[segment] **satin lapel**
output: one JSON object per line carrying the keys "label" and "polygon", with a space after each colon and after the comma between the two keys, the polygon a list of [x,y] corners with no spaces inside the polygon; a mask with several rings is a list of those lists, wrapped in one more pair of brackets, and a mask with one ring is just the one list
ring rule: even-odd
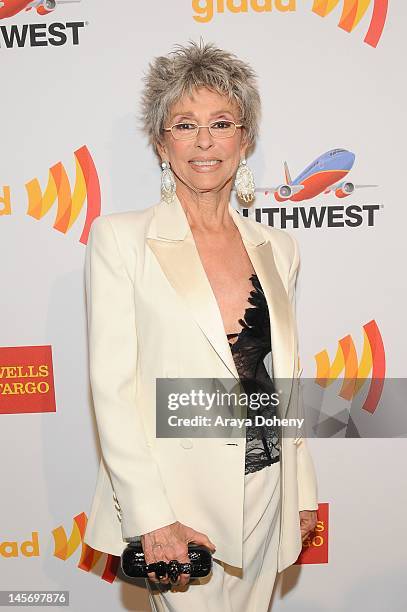
{"label": "satin lapel", "polygon": [[280,418],[285,415],[289,396],[291,391],[294,362],[294,341],[292,320],[290,314],[290,306],[286,292],[274,262],[273,250],[270,241],[266,241],[265,243],[256,247],[246,243],[246,249],[259,279],[265,295],[269,311],[272,354],[273,374],[276,390],[284,392],[280,395],[279,414]]}
{"label": "satin lapel", "polygon": [[275,262],[272,244],[269,239],[263,238],[263,242],[255,245],[253,241],[245,239],[245,222],[236,210],[232,209],[232,216],[242,236],[248,254],[262,286],[268,306],[270,321],[271,343],[273,360],[274,376],[278,378],[289,378],[293,375],[294,361],[294,327],[291,314],[291,309],[287,293],[280,276]]}
{"label": "satin lapel", "polygon": [[[295,340],[294,336],[295,328],[291,313],[291,307],[287,292],[284,286],[276,265],[272,244],[269,238],[264,238],[261,223],[249,223],[230,205],[230,212],[242,236],[246,249],[264,292],[268,306],[270,322],[273,374],[276,389],[284,391],[280,397],[279,416],[283,417],[286,412],[292,387],[294,366]],[[263,241],[256,240],[253,235],[256,231],[263,236]]]}
{"label": "satin lapel", "polygon": [[[171,206],[162,202],[155,209],[154,223],[150,226],[147,241],[165,275],[172,286],[187,306],[191,314],[214,349],[235,378],[239,378],[223,325],[221,314],[214,294],[200,259],[185,213],[177,197]],[[269,309],[274,376],[278,378],[291,378],[294,364],[294,337],[288,297],[276,267],[271,242],[265,238],[260,226],[245,219],[229,204],[229,210],[239,230],[249,257],[258,276],[264,292]]]}
{"label": "satin lapel", "polygon": [[220,311],[215,297],[201,262],[192,234],[181,241],[167,242],[150,238],[147,240],[168,280],[177,293],[184,301],[193,317],[213,347],[234,377],[239,378],[233,359],[224,329]]}

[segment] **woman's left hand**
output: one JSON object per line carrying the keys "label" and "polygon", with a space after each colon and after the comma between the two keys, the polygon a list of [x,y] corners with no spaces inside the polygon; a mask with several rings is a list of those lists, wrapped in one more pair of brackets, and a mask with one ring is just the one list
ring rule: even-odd
{"label": "woman's left hand", "polygon": [[300,518],[300,526],[302,541],[304,541],[307,537],[315,528],[317,521],[317,514],[316,510],[304,510],[299,512]]}

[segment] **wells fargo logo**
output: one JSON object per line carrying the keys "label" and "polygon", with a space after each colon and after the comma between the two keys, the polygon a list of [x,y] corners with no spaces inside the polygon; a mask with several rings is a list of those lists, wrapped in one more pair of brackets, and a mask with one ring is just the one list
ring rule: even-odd
{"label": "wells fargo logo", "polygon": [[364,385],[369,381],[369,391],[361,408],[372,414],[375,412],[383,390],[386,366],[384,343],[375,319],[363,325],[363,347],[361,357],[359,362],[354,340],[349,334],[339,340],[336,355],[331,363],[326,348],[315,355],[317,370],[315,382],[325,388],[332,384],[343,372],[343,383],[339,393],[340,397],[350,401],[356,396]]}
{"label": "wells fargo logo", "polygon": [[[364,41],[372,47],[376,47],[382,34],[386,20],[388,7],[388,0],[313,0],[312,12],[324,18],[342,3],[342,11],[339,21],[338,27],[349,33],[354,30],[365,15],[369,7],[373,4],[371,19]],[[297,8],[297,0],[192,0],[193,18],[200,23],[206,23],[212,20],[215,13],[221,14],[226,12],[235,13],[246,13],[250,11],[261,13],[268,13],[274,10],[281,12],[295,12]]]}
{"label": "wells fargo logo", "polygon": [[54,383],[51,346],[28,346],[26,347],[0,347],[0,414],[36,413],[41,412],[56,412]]}
{"label": "wells fargo logo", "polygon": [[[85,145],[74,152],[76,171],[75,183],[72,188],[65,168],[61,161],[50,167],[47,185],[43,191],[37,178],[32,179],[25,185],[28,197],[27,214],[37,220],[41,220],[51,209],[57,205],[56,215],[53,228],[66,234],[77,220],[86,202],[86,214],[80,240],[83,244],[87,244],[90,227],[95,217],[100,216],[101,206],[101,197],[99,180],[96,168],[90,152]],[[10,186],[3,186],[3,195],[0,191],[0,205],[4,205],[0,211],[0,215],[10,215],[12,211]]]}
{"label": "wells fargo logo", "polygon": [[317,524],[314,531],[304,540],[302,550],[295,564],[317,564],[328,563],[329,523],[329,503],[318,503],[317,518]]}

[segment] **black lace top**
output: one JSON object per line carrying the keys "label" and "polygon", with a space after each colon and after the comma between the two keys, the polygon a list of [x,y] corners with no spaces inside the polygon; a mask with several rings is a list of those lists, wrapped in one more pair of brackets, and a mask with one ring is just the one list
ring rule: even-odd
{"label": "black lace top", "polygon": [[[267,303],[259,280],[256,274],[252,274],[250,278],[254,288],[250,293],[248,300],[253,306],[246,308],[244,318],[238,321],[242,326],[241,332],[227,334],[228,339],[237,337],[236,341],[229,343],[239,377],[245,392],[249,396],[253,393],[272,393],[276,391],[272,380],[268,374],[263,360],[271,352],[270,329],[270,321]],[[258,414],[270,419],[277,414],[274,407],[271,403],[266,406],[261,406],[257,409],[248,409],[247,416],[252,419],[253,425],[246,427],[246,449],[245,474],[257,471],[279,460],[280,448],[278,429],[273,426],[254,424],[255,415]]]}

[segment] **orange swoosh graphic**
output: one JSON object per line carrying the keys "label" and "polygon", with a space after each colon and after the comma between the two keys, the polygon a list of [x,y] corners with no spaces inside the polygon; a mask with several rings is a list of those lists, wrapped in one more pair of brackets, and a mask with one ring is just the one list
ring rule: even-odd
{"label": "orange swoosh graphic", "polygon": [[[343,7],[338,26],[345,31],[350,33],[355,29],[366,13],[371,4],[372,0],[343,0]],[[387,17],[388,7],[388,0],[373,0],[373,11],[368,31],[364,39],[366,43],[373,47],[376,47],[381,37]],[[314,0],[312,12],[324,18],[333,11],[339,3],[339,0]]]}
{"label": "orange swoosh graphic", "polygon": [[73,518],[73,525],[71,533],[68,539],[65,529],[62,525],[51,531],[54,538],[54,556],[64,560],[68,559],[77,549],[82,544],[83,536],[84,535],[87,522],[86,514],[83,512]]}
{"label": "orange swoosh graphic", "polygon": [[[94,567],[99,560],[105,553],[96,550],[83,542],[87,521],[87,515],[83,512],[74,517],[71,534],[68,539],[66,531],[62,525],[52,531],[54,539],[54,556],[66,561],[81,545],[82,549],[80,559],[78,563],[78,568],[88,572]],[[108,554],[106,557],[106,561],[101,578],[107,582],[111,583],[115,580],[119,566],[120,561],[120,557]]]}
{"label": "orange swoosh graphic", "polygon": [[38,220],[42,219],[57,201],[57,213],[53,228],[65,234],[70,229],[77,219],[87,199],[86,216],[82,233],[80,237],[80,242],[87,244],[91,224],[94,218],[100,215],[101,207],[101,197],[100,186],[97,171],[91,155],[87,147],[83,146],[74,152],[76,171],[75,183],[72,193],[68,176],[61,161],[50,168],[48,182],[44,194],[37,178],[33,179],[25,184],[28,196],[28,205],[27,214]]}
{"label": "orange swoosh graphic", "polygon": [[[80,560],[78,564],[78,568],[88,572],[93,568],[104,553],[95,550],[86,544],[84,544]],[[117,575],[120,561],[120,557],[108,554],[106,556],[106,561],[101,578],[109,583],[113,583]]]}
{"label": "orange swoosh graphic", "polygon": [[386,22],[388,9],[388,0],[375,0],[373,9],[373,13],[369,29],[365,37],[364,41],[371,46],[375,48],[377,45],[380,39]]}
{"label": "orange swoosh graphic", "polygon": [[376,320],[372,320],[363,326],[364,334],[364,341],[360,363],[358,363],[357,352],[352,337],[348,335],[340,339],[335,357],[331,365],[328,353],[326,349],[315,355],[317,370],[315,382],[325,389],[344,372],[344,380],[338,396],[350,401],[357,394],[364,385],[370,372],[372,373],[369,390],[362,408],[372,414],[376,409],[383,389],[385,373],[385,353],[383,341]]}

